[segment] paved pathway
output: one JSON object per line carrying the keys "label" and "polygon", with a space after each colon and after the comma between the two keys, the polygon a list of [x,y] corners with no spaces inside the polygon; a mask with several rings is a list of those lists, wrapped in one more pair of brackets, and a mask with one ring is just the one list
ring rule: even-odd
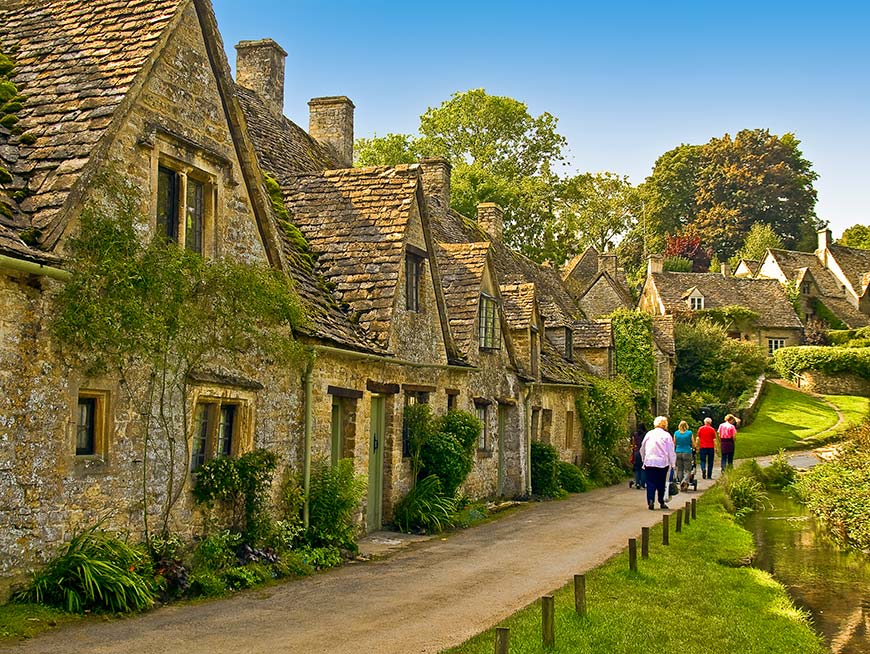
{"label": "paved pathway", "polygon": [[[140,616],[103,623],[88,622],[48,633],[10,648],[15,653],[112,653],[151,654],[175,652],[186,654],[280,654],[357,653],[400,654],[439,652],[489,627],[548,592],[567,583],[574,574],[590,570],[626,547],[627,539],[661,520],[662,511],[648,511],[643,491],[629,490],[625,484],[569,497],[563,501],[531,504],[502,519],[451,535],[417,543],[385,560],[356,564],[265,589],[245,592],[226,600],[189,605],[168,606]],[[698,491],[677,495],[671,505],[675,509],[708,487],[711,482],[701,480]]]}

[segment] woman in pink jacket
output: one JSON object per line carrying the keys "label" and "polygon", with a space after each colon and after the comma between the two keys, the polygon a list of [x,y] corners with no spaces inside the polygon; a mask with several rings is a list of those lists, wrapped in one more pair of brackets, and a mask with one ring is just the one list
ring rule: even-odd
{"label": "woman in pink jacket", "polygon": [[668,470],[676,464],[676,457],[674,439],[666,430],[668,425],[667,417],[659,416],[654,419],[654,429],[648,432],[641,443],[640,452],[646,474],[647,503],[650,510],[654,510],[655,495],[658,494],[658,500],[660,508],[667,509],[664,499]]}
{"label": "woman in pink jacket", "polygon": [[724,474],[726,467],[732,467],[735,448],[736,424],[740,422],[734,415],[729,414],[725,416],[724,422],[719,427],[717,431],[717,435],[719,443],[721,465],[721,469]]}

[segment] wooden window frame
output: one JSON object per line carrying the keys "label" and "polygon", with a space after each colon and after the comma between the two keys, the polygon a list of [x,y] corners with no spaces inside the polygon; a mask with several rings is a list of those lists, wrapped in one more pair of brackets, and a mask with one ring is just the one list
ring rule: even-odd
{"label": "wooden window frame", "polygon": [[[254,398],[252,393],[242,391],[209,389],[199,391],[194,394],[191,430],[189,441],[190,445],[189,465],[192,472],[208,461],[224,456],[237,457],[253,449],[254,407]],[[232,424],[228,442],[222,431],[227,415],[224,411],[232,407]]]}
{"label": "wooden window frame", "polygon": [[498,302],[495,297],[481,292],[479,303],[479,314],[478,318],[479,334],[479,349],[485,351],[495,351],[501,349],[501,331],[500,327]]}
{"label": "wooden window frame", "polygon": [[693,296],[695,295],[689,297],[689,308],[694,311],[697,310],[704,310],[704,296]]}
{"label": "wooden window frame", "polygon": [[482,428],[478,438],[477,448],[478,452],[491,452],[491,440],[489,426],[490,412],[489,410],[491,403],[483,401],[475,401],[474,405],[475,409],[475,415],[481,423]]}
{"label": "wooden window frame", "polygon": [[423,272],[423,264],[426,259],[416,252],[408,250],[405,255],[405,307],[407,311],[417,313],[422,313],[421,295]]}
{"label": "wooden window frame", "polygon": [[767,346],[768,356],[773,356],[774,353],[779,349],[786,347],[786,343],[787,339],[783,337],[767,337]]}
{"label": "wooden window frame", "polygon": [[[155,157],[153,201],[154,232],[181,246],[203,256],[216,255],[216,215],[218,206],[216,173],[186,162],[161,151]],[[171,184],[168,201],[170,205],[168,220],[161,220],[161,212],[164,208],[161,196],[167,184]],[[179,155],[186,154],[182,147]]]}
{"label": "wooden window frame", "polygon": [[[106,390],[88,389],[79,389],[73,408],[73,438],[72,449],[77,459],[86,459],[90,458],[103,459],[107,456],[110,430],[110,392]],[[78,444],[78,438],[80,427],[80,405],[83,399],[92,404],[93,408],[90,429],[90,437],[91,447],[80,451]]]}

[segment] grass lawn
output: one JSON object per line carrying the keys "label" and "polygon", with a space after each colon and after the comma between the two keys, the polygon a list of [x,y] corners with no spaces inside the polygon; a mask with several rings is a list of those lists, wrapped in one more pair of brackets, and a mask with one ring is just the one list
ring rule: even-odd
{"label": "grass lawn", "polygon": [[[796,449],[805,448],[809,445],[798,441],[812,438],[834,426],[838,419],[836,412],[822,400],[798,391],[775,384],[769,384],[753,424],[738,430],[735,458],[746,458],[774,454],[781,449]],[[826,396],[828,400],[838,406],[846,418],[846,426],[857,424],[866,416],[868,408],[868,398],[848,396]],[[832,438],[841,432],[840,428],[825,435]]]}
{"label": "grass lawn", "polygon": [[[813,632],[803,613],[794,607],[783,587],[762,571],[738,565],[753,552],[752,537],[721,508],[719,488],[709,491],[699,502],[698,518],[679,534],[673,532],[675,517],[671,521],[670,547],[661,546],[661,526],[651,529],[649,561],[638,558],[639,573],[629,572],[626,551],[586,575],[588,615],[583,619],[575,614],[572,583],[555,592],[556,647],[547,652],[581,654],[605,651],[609,654],[634,654],[646,650],[692,654],[747,654],[779,652],[825,653],[821,639]],[[540,604],[536,602],[497,625],[510,629],[510,654],[542,652]],[[492,654],[494,646],[494,630],[490,630],[447,652],[470,654]]]}
{"label": "grass lawn", "polygon": [[80,620],[81,616],[71,614],[55,609],[32,604],[11,604],[0,605],[0,642],[30,638],[41,632],[61,624]]}

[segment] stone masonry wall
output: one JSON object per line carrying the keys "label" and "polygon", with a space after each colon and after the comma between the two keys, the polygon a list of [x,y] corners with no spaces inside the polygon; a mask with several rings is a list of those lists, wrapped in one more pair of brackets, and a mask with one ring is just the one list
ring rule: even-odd
{"label": "stone masonry wall", "polygon": [[838,395],[854,395],[870,397],[870,380],[850,374],[843,374],[831,375],[815,371],[802,371],[798,381],[798,387],[815,393]]}

